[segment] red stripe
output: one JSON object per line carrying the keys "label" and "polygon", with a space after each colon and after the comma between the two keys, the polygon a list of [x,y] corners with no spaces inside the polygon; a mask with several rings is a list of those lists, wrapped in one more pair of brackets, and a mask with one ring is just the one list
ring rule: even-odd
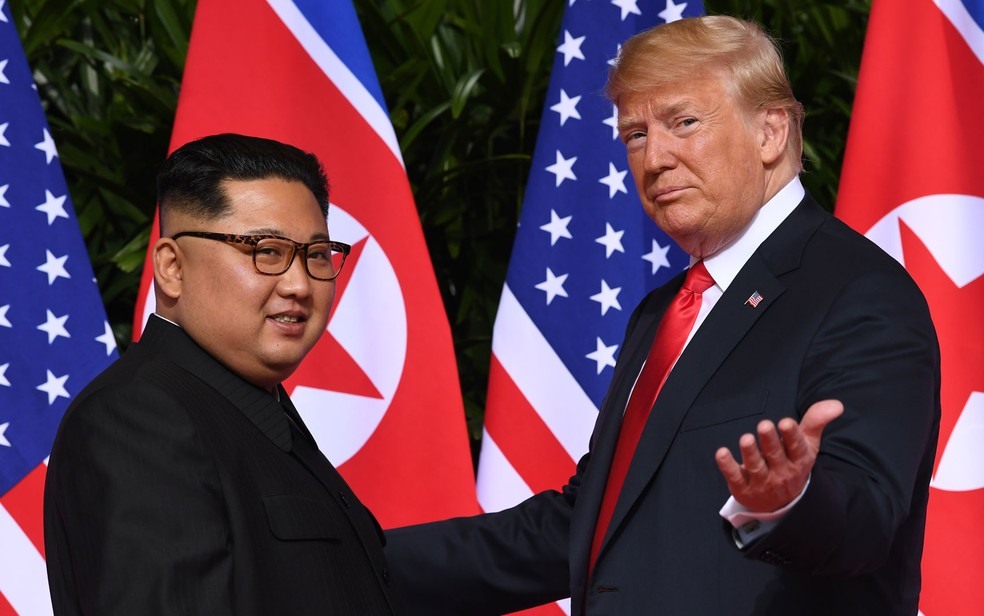
{"label": "red stripe", "polygon": [[18,616],[16,612],[6,599],[1,591],[0,593],[0,616]]}
{"label": "red stripe", "polygon": [[555,602],[550,604],[544,605],[514,613],[510,616],[565,616],[563,611]]}
{"label": "red stripe", "polygon": [[43,526],[43,497],[46,468],[45,464],[40,464],[4,495],[0,498],[0,502],[34,545],[40,554],[44,557]]}
{"label": "red stripe", "polygon": [[504,369],[493,354],[490,367],[489,388],[485,428],[503,453],[534,493],[549,489],[560,489],[575,471],[576,463],[569,455]]}

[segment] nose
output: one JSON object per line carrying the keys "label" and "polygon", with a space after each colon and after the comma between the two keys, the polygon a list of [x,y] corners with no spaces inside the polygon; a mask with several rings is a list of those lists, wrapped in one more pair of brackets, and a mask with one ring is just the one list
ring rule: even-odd
{"label": "nose", "polygon": [[670,140],[665,136],[660,134],[656,131],[650,131],[646,138],[645,151],[643,164],[646,172],[652,174],[658,174],[668,169],[673,168],[678,161],[673,153]]}
{"label": "nose", "polygon": [[292,261],[287,270],[280,275],[277,287],[279,292],[284,296],[305,297],[312,293],[312,286],[315,282],[309,275],[305,266],[305,256],[302,251],[297,251]]}

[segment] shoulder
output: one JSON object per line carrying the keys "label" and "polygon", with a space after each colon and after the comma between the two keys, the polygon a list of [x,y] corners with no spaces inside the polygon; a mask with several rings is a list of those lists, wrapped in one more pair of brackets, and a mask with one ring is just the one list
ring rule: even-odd
{"label": "shoulder", "polygon": [[117,448],[124,442],[138,442],[147,454],[166,443],[184,440],[198,442],[198,427],[189,412],[180,388],[196,380],[170,360],[141,352],[134,347],[98,376],[78,394],[69,406],[61,421],[52,450],[52,461],[56,462],[70,451],[77,455],[85,455],[95,449]]}

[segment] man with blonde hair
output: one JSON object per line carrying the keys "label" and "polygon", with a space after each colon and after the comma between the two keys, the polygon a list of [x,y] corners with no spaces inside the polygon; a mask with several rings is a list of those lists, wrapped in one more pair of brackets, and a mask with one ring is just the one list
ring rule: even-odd
{"label": "man with blonde hair", "polygon": [[562,492],[543,492],[504,512],[407,528],[391,533],[388,551],[396,582],[414,611],[437,614],[498,614],[571,593],[573,615],[626,615],[915,616],[926,505],[939,425],[939,351],[926,301],[899,263],[821,208],[800,184],[803,109],[793,96],[775,43],[757,25],[726,16],[679,20],[644,32],[624,43],[606,91],[618,108],[618,127],[642,204],[648,215],[692,257],[689,270],[647,296],[632,314],[615,372],[586,454]]}

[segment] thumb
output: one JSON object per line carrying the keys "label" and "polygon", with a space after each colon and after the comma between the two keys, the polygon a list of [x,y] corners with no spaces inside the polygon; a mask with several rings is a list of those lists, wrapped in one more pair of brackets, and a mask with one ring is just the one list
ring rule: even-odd
{"label": "thumb", "polygon": [[823,431],[830,422],[842,415],[844,408],[843,404],[839,400],[831,399],[819,401],[810,406],[804,415],[800,423],[800,427],[803,432],[805,437],[813,442],[814,446],[817,446]]}

